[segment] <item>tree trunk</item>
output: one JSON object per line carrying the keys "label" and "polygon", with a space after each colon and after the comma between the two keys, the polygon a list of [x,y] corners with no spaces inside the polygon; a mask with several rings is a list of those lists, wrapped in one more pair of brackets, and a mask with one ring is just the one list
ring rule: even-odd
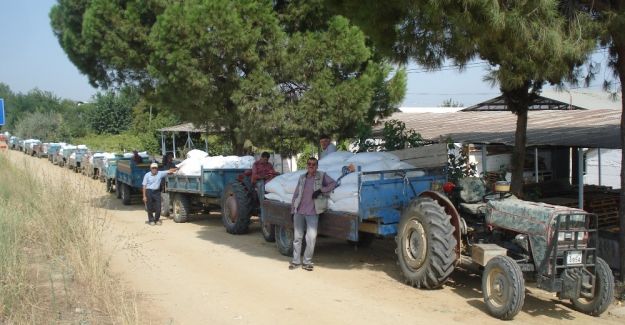
{"label": "tree trunk", "polygon": [[532,96],[529,92],[531,82],[527,81],[523,86],[509,90],[502,89],[502,94],[508,108],[517,115],[517,119],[515,135],[515,144],[513,148],[511,167],[511,172],[512,176],[511,183],[511,193],[520,198],[523,198],[523,176],[527,138],[526,134],[528,117],[528,111]]}
{"label": "tree trunk", "polygon": [[[625,157],[621,152],[621,186],[619,198],[619,225],[620,229],[619,234],[620,275],[618,279],[622,282],[625,282]],[[617,58],[616,67],[615,67],[618,73],[621,87],[621,97],[622,109],[620,125],[621,149],[622,151],[625,144],[625,99],[622,94],[625,94],[625,40],[621,39],[613,38]]]}
{"label": "tree trunk", "polygon": [[524,165],[526,153],[526,146],[527,138],[526,133],[528,117],[528,111],[526,107],[524,111],[518,111],[517,118],[515,136],[515,143],[512,155],[512,173],[511,192],[519,198],[523,198],[523,187],[524,181],[523,179]]}

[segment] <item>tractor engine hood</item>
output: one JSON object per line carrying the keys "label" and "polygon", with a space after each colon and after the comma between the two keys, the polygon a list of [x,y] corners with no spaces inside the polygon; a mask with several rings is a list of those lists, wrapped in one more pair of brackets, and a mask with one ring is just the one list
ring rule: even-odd
{"label": "tractor engine hood", "polygon": [[579,209],[536,202],[525,201],[512,197],[499,200],[492,200],[487,203],[486,223],[491,226],[529,235],[531,249],[535,264],[537,266],[542,265],[550,243],[552,239],[558,215],[565,214],[571,214],[571,221],[579,222],[581,226],[585,225],[585,211]]}

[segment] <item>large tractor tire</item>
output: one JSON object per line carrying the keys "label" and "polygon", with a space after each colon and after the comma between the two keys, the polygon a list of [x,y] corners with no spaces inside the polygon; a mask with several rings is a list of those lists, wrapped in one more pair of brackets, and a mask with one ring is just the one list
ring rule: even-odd
{"label": "large tractor tire", "polygon": [[453,271],[456,257],[455,249],[456,241],[453,234],[454,228],[450,222],[450,217],[437,202],[429,198],[417,198],[405,209],[401,217],[396,238],[397,247],[396,252],[398,259],[399,265],[407,283],[418,288],[432,289],[441,287]]}
{"label": "large tractor tire", "polygon": [[283,226],[279,226],[275,225],[275,242],[279,252],[285,256],[293,256],[293,237],[294,239],[293,229]]}
{"label": "large tractor tire", "polygon": [[171,199],[172,201],[172,212],[171,216],[175,223],[183,223],[187,222],[190,209],[190,203],[189,199],[186,195],[179,193],[175,193]]}
{"label": "large tractor tire", "polygon": [[487,309],[491,315],[502,320],[511,320],[521,309],[524,303],[525,294],[525,290],[523,274],[518,264],[512,258],[505,256],[496,256],[489,261],[485,267],[482,278],[482,290],[484,299]]}
{"label": "large tractor tire", "polygon": [[161,216],[169,217],[170,215],[170,207],[171,209],[170,200],[170,194],[165,192],[161,192]]}
{"label": "large tractor tire", "polygon": [[597,257],[595,267],[595,276],[596,274],[594,293],[595,291],[595,296],[591,299],[582,298],[574,299],[570,299],[575,309],[581,312],[594,316],[600,316],[611,304],[614,297],[614,280],[612,272],[606,262],[602,259]]}
{"label": "large tractor tire", "polygon": [[121,199],[123,204],[126,205],[130,205],[131,203],[131,189],[129,185],[127,184],[122,183],[121,185],[120,183],[121,191]]}
{"label": "large tractor tire", "polygon": [[247,233],[250,222],[251,212],[251,199],[243,184],[235,181],[227,185],[224,191],[221,204],[222,212],[222,221],[227,232],[233,234],[242,234]]}

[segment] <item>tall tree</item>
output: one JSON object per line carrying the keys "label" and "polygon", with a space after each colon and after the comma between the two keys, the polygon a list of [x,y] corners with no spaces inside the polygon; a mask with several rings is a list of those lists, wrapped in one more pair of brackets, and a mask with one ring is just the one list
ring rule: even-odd
{"label": "tall tree", "polygon": [[315,138],[320,132],[353,134],[349,127],[363,121],[375,97],[374,86],[382,68],[372,57],[361,32],[342,17],[332,17],[317,13],[319,0],[307,3],[300,1],[241,1],[193,0],[182,2],[155,0],[110,1],[106,0],[60,0],[51,12],[53,30],[71,60],[88,76],[94,85],[109,87],[122,84],[138,85],[148,99],[173,109],[183,118],[225,133],[230,139],[236,152],[241,152],[245,139],[253,139],[256,144],[270,143],[277,131],[292,137]]}
{"label": "tall tree", "polygon": [[560,13],[557,0],[500,1],[480,0],[446,1],[442,0],[399,0],[386,2],[382,5],[375,1],[329,0],[329,4],[352,17],[377,43],[387,55],[401,62],[412,59],[421,64],[433,69],[441,66],[446,58],[461,66],[474,59],[486,60],[492,67],[486,79],[499,86],[510,110],[518,116],[512,167],[512,193],[522,197],[522,174],[524,168],[528,106],[539,93],[545,83],[560,83],[562,79],[572,77],[576,66],[581,65],[595,45],[594,41],[586,37],[590,23],[589,15],[576,11],[568,11],[568,16]]}
{"label": "tall tree", "polygon": [[99,134],[118,134],[129,129],[132,124],[132,110],[139,101],[139,96],[137,92],[129,87],[119,92],[113,91],[108,91],[104,93],[97,93],[94,97],[93,109],[89,113],[88,120],[92,130]]}
{"label": "tall tree", "polygon": [[[582,0],[580,1],[568,1],[563,4],[563,8],[568,11],[582,10],[592,14],[592,17],[600,24],[599,33],[597,37],[601,45],[609,48],[609,60],[608,65],[613,71],[615,76],[619,81],[622,110],[620,125],[621,129],[620,137],[622,149],[625,144],[625,99],[623,96],[625,92],[625,33],[622,32],[625,30],[625,0]],[[625,156],[621,156],[621,185],[619,205],[619,222],[620,230],[619,239],[620,261],[620,280],[625,283]]]}

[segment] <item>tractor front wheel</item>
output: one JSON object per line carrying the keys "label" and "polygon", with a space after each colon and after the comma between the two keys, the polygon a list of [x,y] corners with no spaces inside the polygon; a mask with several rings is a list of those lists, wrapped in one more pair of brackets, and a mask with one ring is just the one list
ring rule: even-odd
{"label": "tractor front wheel", "polygon": [[581,312],[594,316],[598,316],[604,312],[611,304],[614,296],[614,280],[613,275],[607,263],[603,259],[596,257],[595,272],[596,277],[595,281],[594,296],[592,299],[581,298],[571,299],[571,301],[575,309]]}
{"label": "tractor front wheel", "polygon": [[488,310],[491,315],[502,320],[511,320],[521,309],[524,303],[525,291],[523,274],[518,264],[508,256],[496,256],[487,263],[482,276],[482,290],[485,304]]}

